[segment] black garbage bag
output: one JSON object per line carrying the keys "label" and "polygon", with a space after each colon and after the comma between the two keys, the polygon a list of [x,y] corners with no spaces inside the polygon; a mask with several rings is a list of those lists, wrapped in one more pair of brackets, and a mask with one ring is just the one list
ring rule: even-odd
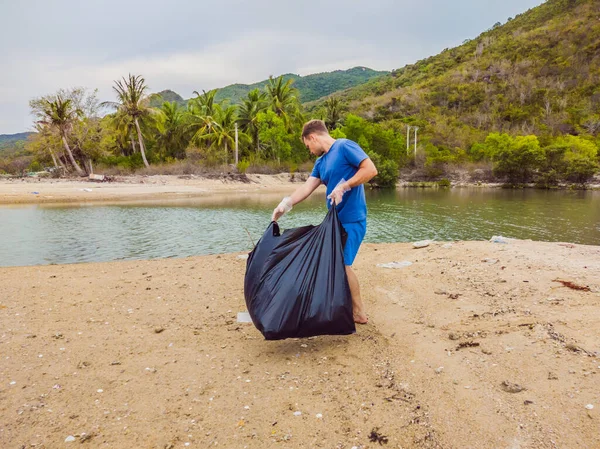
{"label": "black garbage bag", "polygon": [[352,301],[343,258],[343,247],[346,235],[339,221],[336,208],[332,207],[322,223],[317,226],[308,226],[285,230],[281,236],[277,222],[271,223],[249,256],[247,263],[244,286],[245,301],[250,315],[254,324],[268,341],[295,337],[306,337],[320,335],[344,335],[354,333],[355,327],[352,311]]}

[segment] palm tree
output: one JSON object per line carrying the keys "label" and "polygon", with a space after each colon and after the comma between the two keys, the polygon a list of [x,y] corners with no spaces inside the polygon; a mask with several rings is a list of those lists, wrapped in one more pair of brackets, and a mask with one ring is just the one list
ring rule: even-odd
{"label": "palm tree", "polygon": [[234,144],[235,128],[237,108],[236,106],[226,106],[216,105],[214,117],[215,121],[218,125],[216,129],[215,142],[218,147],[224,146],[225,158],[225,162],[228,162],[229,145],[233,146]]}
{"label": "palm tree", "polygon": [[40,123],[53,127],[58,131],[67,154],[71,163],[79,175],[84,175],[83,171],[75,159],[68,143],[67,137],[71,130],[75,121],[82,115],[82,110],[75,108],[71,99],[65,99],[59,94],[53,102],[47,99],[42,100],[42,119]]}
{"label": "palm tree", "polygon": [[215,96],[217,92],[217,89],[214,89],[207,92],[203,90],[202,96],[196,91],[192,91],[197,97],[189,101],[191,106],[191,107],[196,109],[202,115],[209,116],[213,116],[215,112]]}
{"label": "palm tree", "polygon": [[[217,90],[212,90],[207,92],[203,90],[202,95],[195,91],[196,98],[190,99],[188,103],[188,129],[192,134],[190,142],[195,145],[199,145],[208,139],[212,145],[212,137],[215,134],[214,128],[219,126],[214,117],[216,105],[215,106],[214,99]],[[207,135],[211,137],[206,137]]]}
{"label": "palm tree", "polygon": [[219,125],[215,121],[212,116],[198,114],[190,111],[188,116],[189,118],[188,129],[193,133],[189,143],[196,145],[198,145],[206,139],[205,135],[213,133],[213,129]]}
{"label": "palm tree", "polygon": [[283,75],[275,79],[270,75],[268,84],[266,86],[271,109],[280,117],[282,118],[288,130],[291,131],[292,125],[292,119],[296,118],[300,115],[299,96],[298,90],[292,87],[294,80],[289,78],[284,84]]}
{"label": "palm tree", "polygon": [[186,139],[184,124],[186,118],[184,112],[177,102],[164,102],[161,107],[161,119],[159,123],[159,130],[160,134],[157,140],[158,145],[164,150],[166,155],[172,156],[181,159],[185,158],[185,148],[188,142]]}
{"label": "palm tree", "polygon": [[141,155],[145,166],[150,167],[146,157],[143,138],[139,123],[141,119],[148,117],[155,111],[150,107],[148,97],[144,94],[148,87],[145,84],[145,79],[140,75],[135,76],[129,73],[127,80],[124,76],[122,80],[116,80],[113,89],[117,93],[118,102],[105,102],[101,104],[114,107],[124,116],[129,116],[132,120],[135,126],[137,132]]}
{"label": "palm tree", "polygon": [[192,138],[193,143],[207,142],[209,147],[213,147],[217,149],[224,148],[225,164],[228,160],[229,147],[234,144],[234,137],[236,117],[236,106],[228,106],[224,107],[217,103],[213,110],[214,116],[203,116],[199,117],[200,128]]}
{"label": "palm tree", "polygon": [[137,153],[137,149],[134,138],[137,133],[134,121],[131,116],[127,115],[124,111],[120,110],[110,118],[112,125],[117,132],[117,137],[120,143],[120,147],[122,148],[122,154],[127,156],[128,152],[125,150],[127,146],[126,142],[128,141],[131,145],[131,154]]}
{"label": "palm tree", "polygon": [[344,105],[340,102],[339,98],[334,97],[330,97],[324,101],[325,109],[325,123],[328,129],[331,130],[335,129],[337,125],[341,123],[342,115],[345,110]]}
{"label": "palm tree", "polygon": [[58,132],[49,126],[38,121],[34,123],[34,128],[36,132],[28,136],[25,145],[26,151],[36,156],[37,160],[44,161],[50,156],[54,165],[55,169],[62,169],[64,174],[69,171],[65,166],[61,157],[65,154],[64,146]]}
{"label": "palm tree", "polygon": [[55,167],[56,168],[62,168],[65,173],[67,172],[67,169],[59,155],[58,157],[53,150],[53,145],[49,144],[52,137],[52,131],[50,127],[42,123],[38,122],[33,125],[38,136],[44,140],[46,144],[45,147],[50,154]]}
{"label": "palm tree", "polygon": [[246,133],[251,137],[253,145],[258,153],[259,149],[259,133],[257,116],[260,112],[264,112],[268,106],[266,93],[259,91],[259,89],[254,89],[248,93],[247,97],[243,99],[238,111],[238,123],[242,131]]}

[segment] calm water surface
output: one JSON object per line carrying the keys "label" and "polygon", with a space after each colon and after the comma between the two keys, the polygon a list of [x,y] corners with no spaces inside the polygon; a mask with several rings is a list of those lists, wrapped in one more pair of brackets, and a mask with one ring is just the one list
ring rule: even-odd
{"label": "calm water surface", "polygon": [[[272,210],[280,200],[279,196],[267,195],[241,196],[121,205],[66,206],[62,205],[0,206],[0,266],[10,266],[175,257],[244,251],[249,251],[268,225]],[[459,240],[488,240],[493,235],[548,241],[565,241],[584,244],[600,245],[600,192],[477,189],[428,190],[418,189],[404,189],[390,192],[367,192],[369,213],[366,242],[402,242],[429,239],[444,241]],[[326,212],[323,195],[316,193],[279,222],[283,228],[320,223]]]}

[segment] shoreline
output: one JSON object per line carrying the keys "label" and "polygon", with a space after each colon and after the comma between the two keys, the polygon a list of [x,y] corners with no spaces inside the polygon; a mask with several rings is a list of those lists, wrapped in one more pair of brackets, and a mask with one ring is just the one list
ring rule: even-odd
{"label": "shoreline", "polygon": [[[95,182],[85,178],[58,179],[38,178],[0,178],[0,205],[48,204],[53,203],[59,204],[72,203],[86,204],[140,202],[182,199],[207,199],[215,196],[236,194],[249,195],[261,194],[276,195],[291,193],[304,181],[302,175],[293,180],[288,173],[275,175],[263,175],[251,174],[244,177],[226,175],[216,178],[193,175],[166,175],[118,177],[112,182]],[[454,182],[450,188],[497,189],[504,188],[502,183],[474,183]],[[399,181],[396,190],[410,188],[440,188],[436,182],[417,182]],[[592,184],[585,190],[600,191],[600,185]],[[572,190],[571,186],[551,190]],[[532,184],[521,188],[536,188]]]}
{"label": "shoreline", "polygon": [[53,203],[108,203],[137,202],[197,198],[209,198],[215,195],[248,194],[264,193],[273,194],[292,192],[300,183],[292,181],[287,173],[282,175],[247,175],[248,182],[241,182],[224,177],[220,179],[212,179],[192,175],[186,176],[166,175],[119,177],[110,182],[96,182],[86,179],[61,179],[23,178],[11,180],[0,180],[0,205],[42,204]]}

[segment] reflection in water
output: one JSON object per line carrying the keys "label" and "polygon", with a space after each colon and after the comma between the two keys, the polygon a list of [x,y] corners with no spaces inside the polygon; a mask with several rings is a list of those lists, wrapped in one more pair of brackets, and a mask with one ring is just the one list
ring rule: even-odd
{"label": "reflection in water", "polygon": [[[204,254],[249,251],[268,225],[273,207],[280,201],[279,195],[238,195],[233,196],[126,205],[78,206],[35,206],[0,208],[0,266],[82,262],[164,257],[181,257]],[[399,191],[368,192],[369,221],[366,242],[393,242],[431,239],[443,241],[454,240],[488,240],[493,234],[516,238],[551,241],[563,241],[600,245],[600,192],[558,192],[527,190],[454,189],[445,190],[404,189]],[[325,215],[324,195],[316,193],[279,222],[283,228],[319,223]]]}

